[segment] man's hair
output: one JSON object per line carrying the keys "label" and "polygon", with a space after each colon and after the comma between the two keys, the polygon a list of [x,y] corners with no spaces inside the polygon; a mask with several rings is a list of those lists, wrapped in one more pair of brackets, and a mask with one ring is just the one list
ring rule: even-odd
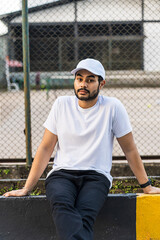
{"label": "man's hair", "polygon": [[102,80],[103,82],[103,78],[100,76],[98,76],[99,85]]}

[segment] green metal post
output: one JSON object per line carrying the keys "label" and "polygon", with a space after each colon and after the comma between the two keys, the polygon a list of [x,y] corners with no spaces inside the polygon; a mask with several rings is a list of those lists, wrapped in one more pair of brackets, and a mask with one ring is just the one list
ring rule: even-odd
{"label": "green metal post", "polygon": [[22,26],[23,44],[23,63],[24,81],[24,85],[25,103],[25,124],[26,142],[26,162],[29,167],[32,163],[32,159],[31,140],[31,125],[30,106],[30,85],[29,76],[30,68],[29,49],[29,34],[28,15],[28,1],[26,0],[22,0]]}

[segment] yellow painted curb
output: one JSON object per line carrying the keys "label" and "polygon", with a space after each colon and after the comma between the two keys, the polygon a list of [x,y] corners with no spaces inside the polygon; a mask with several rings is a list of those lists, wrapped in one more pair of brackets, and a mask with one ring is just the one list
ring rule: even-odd
{"label": "yellow painted curb", "polygon": [[151,195],[146,194],[142,194],[142,195],[137,196],[136,201],[136,240],[160,240],[160,196],[159,194]]}

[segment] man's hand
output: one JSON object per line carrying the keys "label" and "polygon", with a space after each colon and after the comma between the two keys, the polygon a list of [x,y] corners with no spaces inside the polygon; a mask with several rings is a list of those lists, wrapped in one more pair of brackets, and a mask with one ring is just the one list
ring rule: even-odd
{"label": "man's hand", "polygon": [[26,188],[22,188],[22,189],[10,191],[11,192],[6,192],[6,193],[2,195],[5,197],[9,197],[13,196],[16,197],[20,197],[29,195],[29,190]]}
{"label": "man's hand", "polygon": [[143,192],[146,194],[160,194],[160,188],[154,187],[150,185],[148,186],[147,187],[143,189]]}

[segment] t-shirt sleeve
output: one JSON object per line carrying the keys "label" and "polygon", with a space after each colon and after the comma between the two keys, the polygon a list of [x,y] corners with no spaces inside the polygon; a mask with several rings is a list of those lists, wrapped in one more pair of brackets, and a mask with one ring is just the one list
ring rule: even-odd
{"label": "t-shirt sleeve", "polygon": [[58,111],[57,113],[58,109],[58,100],[57,98],[53,105],[49,114],[46,120],[43,125],[43,126],[49,130],[51,132],[56,135],[57,135],[57,117]]}
{"label": "t-shirt sleeve", "polygon": [[113,121],[113,133],[117,139],[118,138],[119,138],[127,134],[132,131],[131,123],[130,122],[129,117],[125,108],[123,104],[119,101],[117,101],[117,103],[115,107],[115,113]]}

